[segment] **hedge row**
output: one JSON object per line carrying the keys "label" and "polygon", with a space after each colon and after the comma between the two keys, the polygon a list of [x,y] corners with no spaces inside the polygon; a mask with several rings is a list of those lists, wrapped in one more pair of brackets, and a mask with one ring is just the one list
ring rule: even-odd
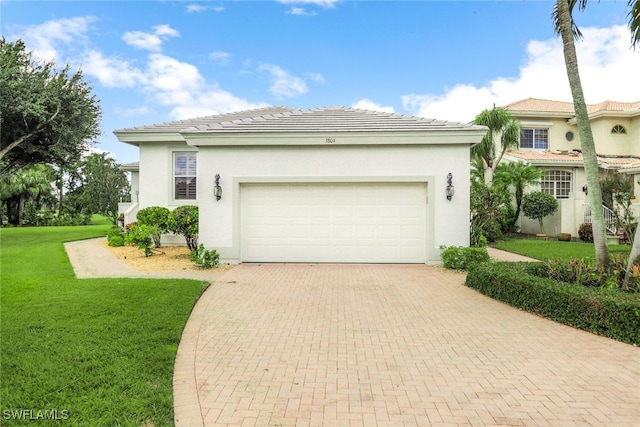
{"label": "hedge row", "polygon": [[545,266],[541,263],[527,263],[499,262],[472,265],[468,270],[466,285],[486,295],[527,311],[537,314],[561,323],[631,344],[640,345],[640,299],[637,294],[626,294],[616,291],[588,288],[578,284],[571,284],[531,275]]}

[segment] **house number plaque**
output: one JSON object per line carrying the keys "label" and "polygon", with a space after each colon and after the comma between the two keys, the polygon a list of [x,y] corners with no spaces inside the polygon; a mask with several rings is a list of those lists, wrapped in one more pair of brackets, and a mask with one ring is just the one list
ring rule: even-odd
{"label": "house number plaque", "polygon": [[336,139],[334,138],[326,138],[324,143],[331,144],[336,142]]}

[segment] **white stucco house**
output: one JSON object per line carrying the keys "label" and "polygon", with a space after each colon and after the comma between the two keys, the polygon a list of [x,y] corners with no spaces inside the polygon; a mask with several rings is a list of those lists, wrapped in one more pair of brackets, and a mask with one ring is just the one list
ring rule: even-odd
{"label": "white stucco house", "polygon": [[[134,221],[137,210],[149,206],[165,206],[171,209],[185,203],[199,206],[199,242],[209,249],[216,249],[225,262],[436,263],[440,261],[440,245],[469,246],[469,227],[470,147],[480,142],[487,129],[479,126],[341,107],[306,109],[270,107],[260,109],[118,130],[114,132],[119,141],[139,147],[139,163],[126,165],[132,173],[132,203],[122,206],[126,223]],[[217,174],[222,194],[219,201],[214,195]],[[448,174],[455,193],[447,198]]]}
{"label": "white stucco house", "polygon": [[[509,104],[505,107],[522,125],[524,131],[518,149],[506,153],[504,160],[509,161],[522,161],[540,168],[546,171],[539,190],[550,193],[559,200],[560,209],[552,218],[545,218],[545,228],[549,234],[553,231],[570,233],[575,237],[581,224],[591,221],[589,200],[586,196],[588,191],[573,103],[535,98],[529,98]],[[612,101],[605,101],[600,103],[587,105],[601,175],[619,172],[633,181],[635,195],[640,195],[640,101],[631,103]],[[538,222],[521,217],[521,231],[535,234],[539,229]],[[635,204],[636,217],[640,212],[640,205]],[[605,218],[612,213],[605,209]],[[611,232],[615,234],[615,227],[611,225]]]}

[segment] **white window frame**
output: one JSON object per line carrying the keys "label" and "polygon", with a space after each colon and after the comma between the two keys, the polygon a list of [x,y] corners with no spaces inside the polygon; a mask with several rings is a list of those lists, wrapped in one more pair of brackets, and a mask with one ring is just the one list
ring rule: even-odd
{"label": "white window frame", "polygon": [[552,195],[557,199],[564,199],[569,198],[572,191],[573,182],[572,181],[573,177],[572,172],[561,170],[551,169],[553,170],[546,170],[541,182],[541,191]]}
{"label": "white window frame", "polygon": [[[520,149],[523,150],[545,150],[545,151],[549,149],[549,128],[540,128],[526,127],[522,129],[522,136],[520,140]],[[533,133],[532,138],[532,147],[523,147],[522,144],[524,139],[524,135],[526,131],[530,131]],[[540,142],[540,145],[537,144]],[[541,136],[544,135],[544,137]]]}
{"label": "white window frame", "polygon": [[[177,151],[173,153],[173,199],[177,201],[188,200],[196,200],[197,194],[197,183],[196,179],[197,171],[197,152],[193,151]],[[178,187],[179,182],[187,183],[186,184],[184,195],[179,194]],[[184,164],[180,164],[179,162],[184,162]]]}

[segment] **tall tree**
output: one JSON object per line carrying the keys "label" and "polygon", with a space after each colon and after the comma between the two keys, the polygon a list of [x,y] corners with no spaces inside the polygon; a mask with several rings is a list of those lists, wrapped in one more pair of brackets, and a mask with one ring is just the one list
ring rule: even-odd
{"label": "tall tree", "polygon": [[474,124],[488,126],[488,132],[479,144],[472,148],[472,156],[480,159],[482,163],[484,171],[484,180],[486,185],[491,185],[496,168],[500,163],[504,154],[508,149],[517,148],[522,130],[520,123],[513,118],[507,109],[495,106],[490,110],[486,109],[476,116],[473,122]]}
{"label": "tall tree", "polygon": [[[606,231],[603,211],[601,207],[602,203],[602,194],[599,183],[599,171],[594,141],[580,77],[575,44],[575,40],[583,37],[574,21],[572,13],[576,5],[582,10],[586,7],[587,0],[557,0],[552,16],[556,33],[560,35],[563,43],[564,56],[567,74],[572,95],[582,150],[590,202],[592,209],[592,223],[596,260],[598,266],[607,266],[610,261],[609,252],[606,243]],[[633,1],[629,0],[629,5],[635,3],[630,14],[634,27],[630,26],[635,37],[633,43],[638,42],[638,30],[640,18],[638,0]],[[635,9],[636,13],[635,18],[632,14]]]}
{"label": "tall tree", "polygon": [[129,194],[130,188],[126,173],[120,169],[114,159],[107,157],[106,153],[95,153],[88,156],[83,163],[81,169],[84,180],[83,185],[77,189],[80,199],[85,211],[89,213],[99,213],[109,218],[115,226],[117,222],[118,212],[118,204],[122,198]]}
{"label": "tall tree", "polygon": [[539,183],[545,173],[540,169],[522,162],[508,162],[500,164],[496,171],[495,180],[503,183],[509,187],[513,187],[516,205],[515,214],[510,225],[513,229],[517,221],[521,211],[522,201],[524,195],[524,191],[527,186]]}
{"label": "tall tree", "polygon": [[20,170],[10,175],[5,175],[0,178],[0,199],[6,207],[9,223],[14,225],[21,226],[24,220],[25,203],[29,200],[38,201],[44,198],[50,197],[53,191],[54,172],[51,166],[44,164],[35,164]]}
{"label": "tall tree", "polygon": [[[576,5],[582,10],[587,6],[587,0],[557,0],[552,16],[556,33],[560,35],[563,43],[566,69],[574,104],[582,150],[592,212],[593,232],[596,260],[597,264],[601,266],[607,266],[610,260],[609,253],[606,243],[606,232],[603,211],[600,207],[602,203],[602,195],[598,178],[598,167],[595,147],[579,72],[575,43],[575,39],[581,39],[582,35],[573,18],[573,11]],[[634,48],[640,40],[640,0],[629,0],[630,11],[628,15],[629,19],[629,26],[632,36],[632,44]],[[634,242],[634,249],[638,240],[638,247],[636,252],[640,255],[640,240],[636,238]],[[630,257],[628,271],[634,261],[633,257]]]}
{"label": "tall tree", "polygon": [[21,39],[14,43],[8,42],[2,36],[0,43],[0,127],[0,173],[5,174],[35,163],[59,164],[71,155],[75,157],[84,152],[100,133],[99,124],[101,113],[99,102],[92,93],[92,88],[84,81],[81,71],[71,73],[69,65],[58,71],[53,62],[46,62],[34,59]]}

